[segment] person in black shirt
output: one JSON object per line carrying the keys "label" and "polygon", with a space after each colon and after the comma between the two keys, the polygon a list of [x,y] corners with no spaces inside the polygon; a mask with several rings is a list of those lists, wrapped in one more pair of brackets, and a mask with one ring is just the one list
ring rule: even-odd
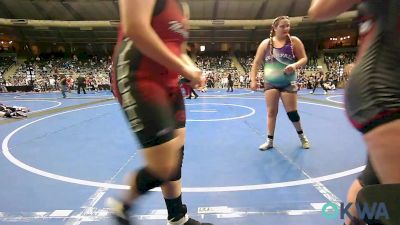
{"label": "person in black shirt", "polygon": [[324,75],[322,71],[320,71],[317,76],[319,77],[317,78],[316,79],[314,83],[313,89],[310,93],[310,94],[314,94],[315,91],[318,85],[320,85],[324,91],[324,94],[327,94],[328,93],[328,89],[326,88],[324,84],[325,84],[327,80],[326,75]]}
{"label": "person in black shirt", "polygon": [[80,74],[77,79],[77,85],[78,85],[77,89],[77,93],[80,94],[80,89],[82,88],[84,94],[86,94],[85,88],[86,84],[85,85],[86,80],[84,76],[83,78]]}
{"label": "person in black shirt", "polygon": [[192,93],[195,97],[194,96],[195,99],[198,98],[198,95],[195,91],[190,85],[189,87],[189,91],[190,89],[189,96],[185,99],[191,99],[192,95]]}
{"label": "person in black shirt", "polygon": [[60,83],[61,91],[63,98],[66,98],[66,94],[65,94],[67,91],[67,83],[65,75],[61,75],[60,78]]}
{"label": "person in black shirt", "polygon": [[228,88],[227,92],[229,92],[230,89],[230,92],[233,92],[233,85],[234,83],[232,79],[232,76],[229,72],[228,77]]}
{"label": "person in black shirt", "polygon": [[183,78],[179,80],[180,84],[180,85],[184,86],[186,94],[188,94],[188,98],[187,96],[186,99],[191,99],[193,93],[195,97],[195,99],[198,98],[198,95],[190,85],[189,84],[190,82],[191,81],[186,78]]}

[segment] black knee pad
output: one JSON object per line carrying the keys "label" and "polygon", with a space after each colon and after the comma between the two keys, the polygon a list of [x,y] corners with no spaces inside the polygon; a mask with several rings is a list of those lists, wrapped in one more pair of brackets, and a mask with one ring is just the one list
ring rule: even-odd
{"label": "black knee pad", "polygon": [[298,122],[300,121],[300,117],[297,110],[295,111],[287,112],[288,118],[289,116],[290,121],[294,122]]}
{"label": "black knee pad", "polygon": [[141,194],[144,194],[150,190],[156,187],[158,187],[164,183],[164,181],[160,179],[155,177],[148,169],[147,167],[143,167],[145,168],[140,169],[137,174],[136,177],[136,187],[137,191]]}
{"label": "black knee pad", "polygon": [[183,161],[184,155],[184,146],[182,146],[182,148],[180,150],[180,154],[179,165],[178,165],[176,173],[168,180],[170,181],[177,181],[181,179],[181,173]]}

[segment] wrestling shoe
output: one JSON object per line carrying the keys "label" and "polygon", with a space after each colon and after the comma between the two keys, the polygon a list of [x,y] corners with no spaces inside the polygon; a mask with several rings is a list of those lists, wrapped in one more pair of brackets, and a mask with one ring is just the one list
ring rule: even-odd
{"label": "wrestling shoe", "polygon": [[308,149],[310,148],[310,144],[307,138],[304,134],[300,134],[299,136],[302,146],[303,149]]}
{"label": "wrestling shoe", "polygon": [[273,148],[273,139],[269,139],[268,137],[267,141],[259,146],[259,150],[263,151]]}

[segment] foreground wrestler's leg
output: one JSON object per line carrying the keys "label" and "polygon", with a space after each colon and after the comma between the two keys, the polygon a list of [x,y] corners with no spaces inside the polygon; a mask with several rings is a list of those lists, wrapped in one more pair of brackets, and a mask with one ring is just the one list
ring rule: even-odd
{"label": "foreground wrestler's leg", "polygon": [[348,212],[354,217],[354,220],[352,222],[351,218],[347,217],[345,219],[345,225],[355,225],[355,221],[358,217],[357,211],[354,202],[355,204],[358,192],[362,189],[362,187],[358,179],[356,179],[349,188],[347,196],[347,201],[348,203],[352,203],[351,207],[350,207]]}
{"label": "foreground wrestler's leg", "polygon": [[207,223],[201,223],[188,217],[186,205],[182,203],[182,197],[181,170],[183,162],[184,154],[185,133],[184,123],[182,123],[177,126],[179,127],[183,127],[175,130],[178,141],[181,146],[177,156],[178,160],[178,172],[166,182],[161,186],[162,191],[165,201],[168,213],[168,225],[212,225]]}
{"label": "foreground wrestler's leg", "polygon": [[171,140],[159,145],[154,146],[143,149],[143,154],[146,162],[145,166],[137,171],[130,177],[129,182],[131,187],[129,191],[125,192],[120,202],[118,201],[114,201],[110,203],[113,211],[113,215],[118,224],[123,225],[129,225],[129,211],[133,202],[140,196],[146,193],[150,190],[163,184],[176,174],[177,171],[179,158],[178,157],[181,144],[178,137],[176,137]]}
{"label": "foreground wrestler's leg", "polygon": [[400,183],[400,140],[399,136],[400,132],[400,119],[382,125],[372,130],[364,135],[364,139],[367,145],[371,160],[375,170],[382,184],[391,184]]}
{"label": "foreground wrestler's leg", "polygon": [[178,221],[182,219],[187,213],[182,211],[183,206],[182,202],[181,181],[181,168],[183,161],[183,147],[185,139],[185,128],[175,129],[177,136],[178,143],[181,149],[175,157],[179,159],[178,164],[178,168],[179,172],[176,173],[176,175],[162,185],[161,186],[162,191],[165,201],[168,212],[168,221]]}

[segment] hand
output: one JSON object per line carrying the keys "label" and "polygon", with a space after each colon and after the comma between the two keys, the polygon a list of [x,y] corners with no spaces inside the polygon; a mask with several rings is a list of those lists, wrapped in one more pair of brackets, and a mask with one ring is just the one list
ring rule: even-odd
{"label": "hand", "polygon": [[206,84],[206,80],[205,77],[204,77],[200,75],[200,79],[198,83],[196,83],[190,82],[189,85],[191,85],[192,88],[196,89],[200,89],[204,88]]}
{"label": "hand", "polygon": [[202,71],[198,68],[194,66],[186,66],[185,70],[185,74],[182,74],[183,76],[189,80],[190,80],[189,85],[193,88],[197,88],[203,86],[203,84],[205,80],[201,75],[202,75]]}
{"label": "hand", "polygon": [[296,69],[296,65],[294,64],[290,64],[287,66],[286,67],[284,70],[285,75],[286,74],[290,74],[294,73]]}
{"label": "hand", "polygon": [[257,82],[254,80],[252,80],[250,84],[250,86],[251,90],[256,91],[257,89]]}

